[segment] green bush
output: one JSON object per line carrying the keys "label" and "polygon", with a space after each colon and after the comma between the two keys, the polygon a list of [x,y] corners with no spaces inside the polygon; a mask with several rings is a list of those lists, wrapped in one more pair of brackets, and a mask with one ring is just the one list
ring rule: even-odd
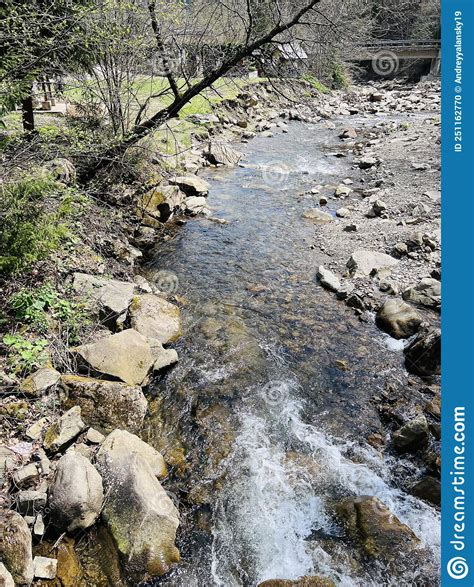
{"label": "green bush", "polygon": [[67,228],[63,222],[64,213],[60,206],[56,205],[64,188],[47,176],[31,176],[16,182],[1,186],[0,213],[0,272],[13,273],[22,270],[37,261],[45,258],[53,250],[57,248],[61,241],[67,234]]}
{"label": "green bush", "polygon": [[332,80],[334,88],[339,89],[347,89],[350,85],[350,77],[348,72],[346,68],[339,62],[334,62],[332,70]]}
{"label": "green bush", "polygon": [[318,79],[314,76],[310,74],[306,74],[303,76],[303,80],[307,82],[315,89],[319,92],[322,93],[329,93],[330,89],[326,86]]}
{"label": "green bush", "polygon": [[19,375],[26,375],[34,369],[44,366],[50,357],[46,349],[49,342],[45,339],[30,340],[18,334],[6,334],[3,338],[3,342],[8,348],[8,365],[12,373]]}

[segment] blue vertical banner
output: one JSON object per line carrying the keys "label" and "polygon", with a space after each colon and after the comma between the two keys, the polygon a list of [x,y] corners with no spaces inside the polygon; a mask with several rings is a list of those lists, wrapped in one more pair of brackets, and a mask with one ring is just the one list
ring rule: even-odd
{"label": "blue vertical banner", "polygon": [[443,587],[460,586],[474,586],[474,319],[474,148],[474,0],[442,0],[442,209],[443,243],[442,369],[442,554],[441,578]]}

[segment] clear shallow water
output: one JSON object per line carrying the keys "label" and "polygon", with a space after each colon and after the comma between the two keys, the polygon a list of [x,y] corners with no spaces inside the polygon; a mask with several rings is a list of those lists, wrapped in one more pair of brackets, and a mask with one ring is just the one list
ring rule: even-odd
{"label": "clear shallow water", "polygon": [[[435,510],[399,490],[391,472],[393,463],[365,443],[364,438],[377,428],[378,418],[370,401],[391,377],[404,380],[401,347],[391,345],[373,324],[360,323],[347,308],[315,283],[316,268],[328,258],[312,246],[319,228],[301,218],[303,210],[317,205],[318,197],[297,195],[316,185],[335,184],[351,174],[350,159],[331,156],[339,147],[335,132],[318,125],[293,124],[288,134],[256,139],[239,149],[245,151],[244,167],[209,171],[211,187],[208,202],[215,216],[229,221],[224,226],[203,218],[191,219],[169,242],[161,244],[150,266],[150,276],[165,269],[174,272],[186,330],[179,344],[180,362],[155,389],[163,415],[174,422],[187,453],[188,471],[175,481],[176,492],[191,504],[189,488],[213,488],[203,503],[210,503],[205,533],[196,528],[195,505],[185,514],[180,546],[184,564],[160,584],[183,586],[194,585],[253,586],[266,579],[318,574],[330,577],[339,585],[395,585],[434,584],[432,564],[436,568],[439,543],[439,519]],[[429,550],[400,575],[388,580],[383,568],[360,566],[331,514],[333,500],[348,495],[376,495],[412,528]],[[176,441],[176,430],[150,419],[150,437],[167,451]],[[336,365],[340,360],[347,362],[347,371]]]}

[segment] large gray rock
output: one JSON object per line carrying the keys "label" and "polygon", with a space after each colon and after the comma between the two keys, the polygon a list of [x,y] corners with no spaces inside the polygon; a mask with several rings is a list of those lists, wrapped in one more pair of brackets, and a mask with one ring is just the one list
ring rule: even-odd
{"label": "large gray rock", "polygon": [[153,365],[154,361],[149,343],[146,337],[133,329],[128,329],[118,333],[104,338],[94,343],[83,345],[71,350],[77,355],[94,371],[115,377],[131,385],[142,384]]}
{"label": "large gray rock", "polygon": [[347,266],[355,278],[356,277],[362,277],[371,275],[375,271],[379,272],[390,273],[392,268],[398,264],[398,260],[395,259],[387,254],[368,250],[356,250],[351,256],[347,263]]}
{"label": "large gray rock", "polygon": [[179,308],[164,299],[152,294],[145,294],[135,297],[130,307],[131,324],[133,329],[150,339],[154,339],[164,344],[177,340],[181,334],[181,321]]}
{"label": "large gray rock", "polygon": [[307,219],[317,224],[325,224],[334,220],[332,215],[321,210],[317,208],[307,209],[303,214],[303,218]]}
{"label": "large gray rock", "polygon": [[44,437],[43,446],[52,452],[58,452],[66,445],[76,438],[87,427],[81,417],[81,408],[78,406],[74,406],[65,413],[50,426],[47,430]]}
{"label": "large gray rock", "polygon": [[317,273],[317,276],[322,286],[331,291],[336,292],[340,289],[341,285],[338,277],[334,273],[327,269],[323,266],[319,266]]}
{"label": "large gray rock", "polygon": [[26,521],[16,512],[9,510],[3,510],[0,514],[0,559],[5,565],[12,577],[16,585],[30,585],[33,579],[32,537]]}
{"label": "large gray rock", "polygon": [[114,431],[103,443],[97,455],[97,465],[103,477],[106,493],[103,511],[103,517],[115,541],[122,558],[125,574],[128,580],[134,584],[168,572],[173,564],[179,562],[179,552],[175,545],[176,530],[179,524],[179,513],[157,478],[146,457],[141,450],[133,451],[122,431]]}
{"label": "large gray rock", "polygon": [[386,301],[377,314],[376,320],[379,327],[396,339],[408,338],[417,332],[422,322],[421,318],[414,308],[401,300],[395,299],[390,299]]}
{"label": "large gray rock", "polygon": [[179,211],[184,205],[185,194],[177,185],[169,185],[167,186],[159,186],[147,192],[140,197],[137,203],[137,215],[146,226],[157,227],[162,223],[167,221],[175,211]]}
{"label": "large gray rock", "polygon": [[199,177],[195,175],[190,175],[188,176],[179,176],[172,179],[170,181],[171,184],[176,185],[188,196],[207,196],[209,189],[209,185],[206,181]]}
{"label": "large gray rock", "polygon": [[55,386],[59,382],[60,374],[55,368],[45,367],[34,372],[23,381],[20,386],[21,391],[27,395],[38,396]]}
{"label": "large gray rock", "polygon": [[429,430],[428,423],[424,415],[420,415],[408,422],[393,434],[393,443],[398,452],[402,453],[409,452],[414,452],[420,449],[424,449],[428,443],[429,439]]}
{"label": "large gray rock", "polygon": [[81,273],[75,273],[73,277],[73,289],[85,298],[89,297],[99,303],[103,311],[113,317],[118,317],[126,314],[128,307],[132,300],[134,292],[135,284]]}
{"label": "large gray rock", "polygon": [[238,152],[228,145],[211,141],[205,154],[205,156],[212,164],[219,165],[235,166],[240,161],[242,154]]}
{"label": "large gray rock", "polygon": [[0,586],[3,587],[15,587],[15,584],[13,578],[11,574],[6,568],[2,562],[0,562]]}
{"label": "large gray rock", "polygon": [[71,532],[80,529],[85,529],[93,525],[100,513],[104,497],[101,476],[87,458],[75,452],[71,452],[64,455],[57,463],[54,478],[49,489],[49,505],[51,521],[59,530]]}
{"label": "large gray rock", "polygon": [[83,420],[90,426],[94,426],[108,432],[116,428],[123,428],[132,432],[137,432],[141,427],[147,411],[148,404],[140,386],[134,386],[116,381],[108,381],[73,375],[69,375],[61,377],[61,383],[67,394],[66,405],[76,405],[80,406]]}
{"label": "large gray rock", "polygon": [[192,196],[185,199],[185,208],[187,212],[193,215],[196,215],[205,211],[208,210],[207,205],[206,199],[202,196]]}
{"label": "large gray rock", "polygon": [[403,299],[410,302],[432,308],[439,308],[441,303],[441,282],[432,278],[424,278],[415,286],[403,292]]}
{"label": "large gray rock", "polygon": [[405,357],[405,364],[408,370],[413,373],[422,376],[439,375],[441,367],[441,331],[437,329],[420,332],[415,339],[404,349]]}

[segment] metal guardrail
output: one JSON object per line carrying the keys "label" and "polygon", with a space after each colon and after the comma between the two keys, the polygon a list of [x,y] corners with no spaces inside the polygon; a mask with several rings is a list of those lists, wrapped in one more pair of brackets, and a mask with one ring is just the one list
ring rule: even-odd
{"label": "metal guardrail", "polygon": [[375,40],[357,45],[358,47],[367,49],[392,47],[395,48],[426,48],[433,49],[440,48],[441,44],[440,40],[422,40],[408,39],[406,40]]}

